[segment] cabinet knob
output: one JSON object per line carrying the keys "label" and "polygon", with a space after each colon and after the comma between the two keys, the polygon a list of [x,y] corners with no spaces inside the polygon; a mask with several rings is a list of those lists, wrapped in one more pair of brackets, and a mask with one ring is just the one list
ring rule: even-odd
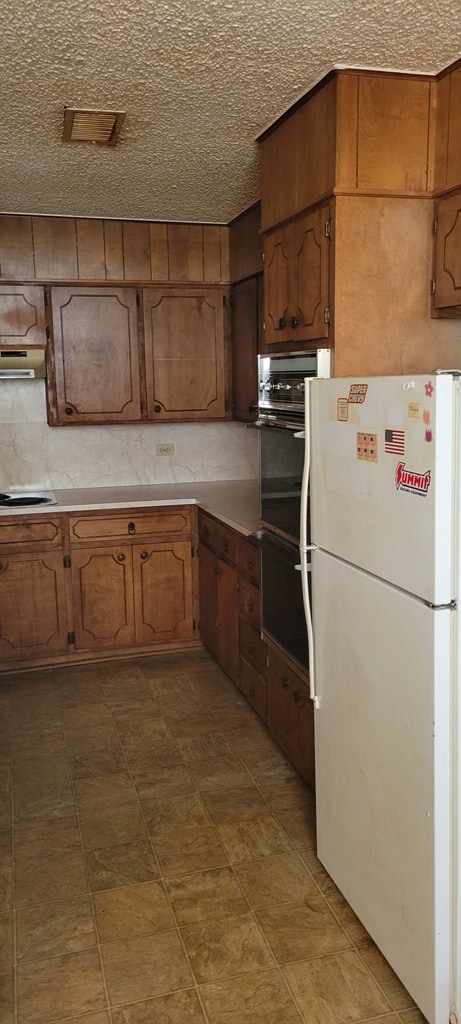
{"label": "cabinet knob", "polygon": [[249,612],[252,612],[254,608],[254,602],[252,598],[249,598],[247,603],[247,607]]}
{"label": "cabinet knob", "polygon": [[117,556],[117,560],[120,562],[124,562],[126,558],[125,554],[123,553],[119,553]]}
{"label": "cabinet knob", "polygon": [[302,696],[300,692],[299,691],[295,691],[293,695],[293,698],[296,703],[298,703],[301,699]]}
{"label": "cabinet knob", "polygon": [[156,404],[154,407],[154,412],[159,413],[163,410],[162,409],[161,405]]}
{"label": "cabinet knob", "polygon": [[253,655],[255,650],[255,647],[253,642],[251,640],[248,644],[247,649],[248,654]]}
{"label": "cabinet knob", "polygon": [[149,556],[147,551],[143,551],[140,556],[142,560],[144,560],[148,559]]}
{"label": "cabinet knob", "polygon": [[129,522],[128,527],[128,533],[131,534],[135,534],[136,530],[136,526],[134,522]]}
{"label": "cabinet knob", "polygon": [[69,416],[72,415],[73,415],[74,411],[73,408],[69,407],[66,407],[65,410],[65,414]]}
{"label": "cabinet knob", "polygon": [[288,689],[289,685],[289,680],[286,678],[282,678],[282,688],[284,689]]}
{"label": "cabinet knob", "polygon": [[248,570],[252,570],[254,566],[254,559],[251,557],[250,556],[247,560],[247,566]]}
{"label": "cabinet knob", "polygon": [[291,325],[292,329],[296,329],[300,324],[300,320],[295,316],[292,316],[291,319]]}
{"label": "cabinet knob", "polygon": [[278,325],[276,329],[279,330],[283,330],[286,326],[287,328],[287,321],[284,317],[280,317],[278,321]]}
{"label": "cabinet knob", "polygon": [[222,548],[223,546],[223,551],[227,553],[229,548],[229,544],[227,539],[224,539],[223,541]]}

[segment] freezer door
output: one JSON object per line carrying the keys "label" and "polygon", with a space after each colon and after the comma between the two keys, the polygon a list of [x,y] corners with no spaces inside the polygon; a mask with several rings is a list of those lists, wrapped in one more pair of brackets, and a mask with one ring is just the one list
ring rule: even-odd
{"label": "freezer door", "polygon": [[454,424],[454,395],[459,387],[450,376],[385,377],[384,378],[315,380],[310,383],[311,486],[311,537],[316,545],[434,604],[449,603],[455,596],[452,576],[453,548],[452,531]]}
{"label": "freezer door", "polygon": [[431,1024],[448,1024],[450,995],[450,636],[454,611],[429,609],[420,601],[320,551],[313,552],[313,590],[314,650],[319,707],[315,714],[315,758],[319,858]]}

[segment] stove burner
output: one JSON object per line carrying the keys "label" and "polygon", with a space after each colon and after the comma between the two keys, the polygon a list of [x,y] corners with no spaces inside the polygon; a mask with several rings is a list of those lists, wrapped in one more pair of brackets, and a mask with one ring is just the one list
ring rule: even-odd
{"label": "stove burner", "polygon": [[51,492],[45,493],[37,492],[33,492],[29,494],[25,493],[0,493],[0,507],[6,508],[27,507],[49,504],[56,504],[56,500],[54,496]]}

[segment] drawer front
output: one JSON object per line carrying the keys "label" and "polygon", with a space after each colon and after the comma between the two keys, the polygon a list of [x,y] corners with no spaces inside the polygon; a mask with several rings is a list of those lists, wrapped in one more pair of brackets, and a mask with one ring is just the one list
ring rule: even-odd
{"label": "drawer front", "polygon": [[241,618],[240,623],[240,656],[249,662],[258,673],[265,675],[267,668],[267,646],[257,630],[247,621]]}
{"label": "drawer front", "polygon": [[260,583],[261,569],[261,556],[260,549],[255,545],[247,541],[241,539],[239,543],[239,554],[238,561],[239,571],[249,577],[253,583],[259,587]]}
{"label": "drawer front", "polygon": [[239,597],[240,615],[251,624],[256,627],[260,627],[260,595],[259,590],[248,581],[240,579],[239,586]]}
{"label": "drawer front", "polygon": [[71,516],[69,520],[70,538],[72,544],[87,543],[91,541],[106,542],[112,539],[117,540],[122,540],[173,534],[182,536],[190,534],[190,512],[186,509],[181,511],[168,510],[152,513],[142,513],[134,512],[113,515],[103,514],[87,516]]}
{"label": "drawer front", "polygon": [[217,534],[217,523],[214,519],[202,512],[199,512],[198,521],[198,530],[200,542],[213,550],[216,550]]}
{"label": "drawer front", "polygon": [[249,702],[262,719],[266,722],[267,716],[267,686],[266,681],[263,676],[259,675],[245,660],[241,659],[240,666],[240,686],[242,691]]}
{"label": "drawer front", "polygon": [[238,556],[238,546],[239,540],[238,535],[228,528],[222,526],[217,523],[217,535],[216,550],[219,557],[235,565],[237,564]]}
{"label": "drawer front", "polygon": [[6,552],[23,550],[27,551],[38,550],[46,550],[60,547],[62,543],[61,517],[50,518],[46,516],[38,515],[30,518],[15,517],[7,518],[0,517],[0,550]]}

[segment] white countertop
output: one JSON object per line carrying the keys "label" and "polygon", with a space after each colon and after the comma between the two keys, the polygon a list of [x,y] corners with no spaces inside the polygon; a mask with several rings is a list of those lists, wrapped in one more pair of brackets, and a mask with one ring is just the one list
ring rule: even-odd
{"label": "white countertop", "polygon": [[[246,536],[256,531],[259,526],[259,482],[255,479],[247,480],[169,484],[133,485],[122,487],[52,489],[57,504],[37,506],[9,508],[0,508],[0,516],[35,515],[103,509],[160,507],[168,505],[195,504],[217,516],[229,526]],[[32,492],[34,488],[23,488]]]}

